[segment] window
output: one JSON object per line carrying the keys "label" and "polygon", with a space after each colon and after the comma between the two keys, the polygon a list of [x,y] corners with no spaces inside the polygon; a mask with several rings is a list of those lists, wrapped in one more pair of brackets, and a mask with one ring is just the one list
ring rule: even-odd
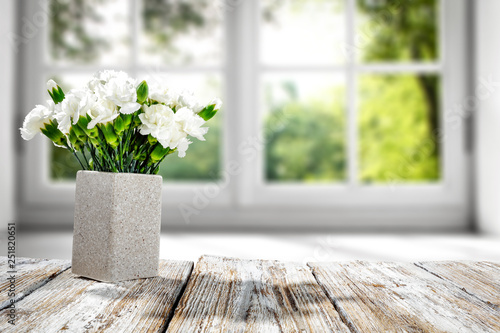
{"label": "window", "polygon": [[[165,183],[164,199],[173,224],[196,223],[208,225],[252,224],[299,225],[314,216],[316,225],[387,225],[416,226],[423,223],[439,227],[461,227],[467,219],[467,172],[463,133],[446,121],[446,112],[465,97],[465,65],[463,31],[465,16],[465,1],[433,0],[406,1],[392,0],[273,0],[249,1],[141,0],[63,1],[51,0],[43,8],[38,4],[23,4],[23,14],[28,17],[41,10],[48,12],[49,24],[27,48],[29,54],[45,54],[45,57],[27,57],[24,79],[33,96],[22,105],[27,109],[41,100],[45,79],[54,77],[67,89],[80,84],[99,68],[121,69],[140,79],[165,79],[171,84],[192,90],[200,97],[221,96],[225,103],[222,111],[211,124],[207,142],[192,144],[185,159],[167,158],[161,168]],[[30,167],[23,194],[26,206],[39,204],[70,205],[74,174],[77,166],[63,150],[52,148],[42,139],[37,148],[26,145],[28,165],[42,165],[42,169]]]}

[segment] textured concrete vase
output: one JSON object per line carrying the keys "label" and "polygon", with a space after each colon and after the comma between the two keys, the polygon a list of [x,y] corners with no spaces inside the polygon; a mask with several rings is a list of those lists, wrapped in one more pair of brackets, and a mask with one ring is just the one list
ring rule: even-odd
{"label": "textured concrete vase", "polygon": [[149,175],[125,173],[112,173],[89,171],[80,171],[77,173],[76,188],[72,264],[72,272],[78,275],[102,281],[113,282],[125,280],[158,276],[159,264],[159,250],[161,219],[161,199],[162,177],[157,175]]}

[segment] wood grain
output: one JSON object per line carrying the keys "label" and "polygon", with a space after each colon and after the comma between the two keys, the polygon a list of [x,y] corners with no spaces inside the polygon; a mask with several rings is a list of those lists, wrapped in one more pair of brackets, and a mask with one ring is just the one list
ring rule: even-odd
{"label": "wood grain", "polygon": [[298,264],[259,260],[245,260],[207,256],[202,256],[199,261],[166,332],[349,332],[332,305],[315,280],[308,268]]}
{"label": "wood grain", "polygon": [[500,332],[500,312],[496,310],[447,281],[441,279],[410,263],[387,263],[352,262],[348,263],[309,263],[319,283],[323,286],[331,300],[352,332],[448,332],[452,333],[473,332]]}
{"label": "wood grain", "polygon": [[44,259],[16,258],[15,273],[9,265],[8,257],[0,257],[0,310],[11,304],[9,293],[12,280],[7,279],[14,276],[14,281],[13,286],[15,289],[15,296],[12,298],[17,301],[23,298],[34,290],[40,287],[70,267],[70,261],[66,260],[50,260]]}
{"label": "wood grain", "polygon": [[7,323],[6,309],[0,312],[0,332],[35,332],[46,333],[63,331],[74,332],[163,332],[169,320],[176,302],[184,287],[192,270],[193,262],[160,261],[160,276],[155,278],[134,280],[115,283],[104,283],[76,276],[68,270],[35,291],[16,304],[16,326]]}
{"label": "wood grain", "polygon": [[416,265],[441,278],[451,282],[466,292],[479,298],[497,309],[500,308],[500,264],[489,262],[465,262],[441,261],[439,262],[422,262],[416,263]]}

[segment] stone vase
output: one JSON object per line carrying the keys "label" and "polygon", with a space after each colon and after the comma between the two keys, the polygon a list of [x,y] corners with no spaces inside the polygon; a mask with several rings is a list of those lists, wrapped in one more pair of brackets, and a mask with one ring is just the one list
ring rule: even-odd
{"label": "stone vase", "polygon": [[159,267],[159,251],[161,220],[161,203],[162,177],[157,175],[150,175],[126,173],[113,173],[90,171],[78,171],[76,181],[75,205],[72,262],[72,272],[81,276],[101,281],[112,282],[157,276]]}

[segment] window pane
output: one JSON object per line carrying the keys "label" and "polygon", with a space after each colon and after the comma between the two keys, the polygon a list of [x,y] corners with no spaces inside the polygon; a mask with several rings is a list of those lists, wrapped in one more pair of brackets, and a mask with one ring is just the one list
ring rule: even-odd
{"label": "window pane", "polygon": [[196,65],[217,65],[222,63],[221,59],[223,52],[222,37],[223,33],[222,26],[223,9],[218,1],[200,0],[142,0],[142,7],[141,11],[142,27],[140,31],[140,62],[147,64],[151,63],[173,65],[183,64]]}
{"label": "window pane", "polygon": [[440,92],[439,79],[436,75],[412,74],[405,75],[364,75],[359,78],[359,113],[358,117],[359,137],[360,179],[365,182],[394,183],[435,181],[440,179],[440,163],[441,157],[439,143],[439,99]]}
{"label": "window pane", "polygon": [[[159,173],[163,176],[164,180],[175,181],[194,181],[218,179],[220,174],[221,166],[222,139],[221,130],[224,114],[224,105],[217,115],[208,121],[206,125],[210,129],[205,136],[206,141],[200,141],[195,138],[191,138],[192,143],[189,147],[184,158],[179,158],[176,153],[169,155],[161,164]],[[198,101],[202,103],[208,103],[215,97],[220,97],[223,101],[222,90],[222,83],[220,75],[215,73],[201,74],[179,74],[149,73],[140,78],[145,79],[152,84],[157,83],[161,83],[176,90],[185,90],[193,92]]]}
{"label": "window pane", "polygon": [[432,61],[438,59],[438,34],[439,0],[414,0],[410,1],[388,0],[357,0],[357,8],[358,12],[356,38],[354,49],[358,51],[362,61],[368,62],[387,61]]}
{"label": "window pane", "polygon": [[263,125],[263,132],[265,136],[265,176],[267,181],[276,182],[290,181],[299,182],[327,182],[342,181],[346,179],[345,134],[345,97],[344,76],[333,74],[329,75],[321,74],[268,74],[263,77],[262,83],[264,108],[266,112]]}
{"label": "window pane", "polygon": [[261,1],[261,58],[263,63],[267,65],[314,64],[314,65],[342,63],[344,56],[340,47],[345,39],[345,28],[343,1],[337,0],[324,0],[314,1],[292,0],[285,1],[277,0]]}
{"label": "window pane", "polygon": [[130,27],[127,1],[111,0],[75,0],[67,1],[51,0],[49,4],[50,13],[49,18],[49,24],[48,49],[50,62],[58,64],[71,64],[118,65],[126,63],[130,56],[128,47],[130,43]]}

